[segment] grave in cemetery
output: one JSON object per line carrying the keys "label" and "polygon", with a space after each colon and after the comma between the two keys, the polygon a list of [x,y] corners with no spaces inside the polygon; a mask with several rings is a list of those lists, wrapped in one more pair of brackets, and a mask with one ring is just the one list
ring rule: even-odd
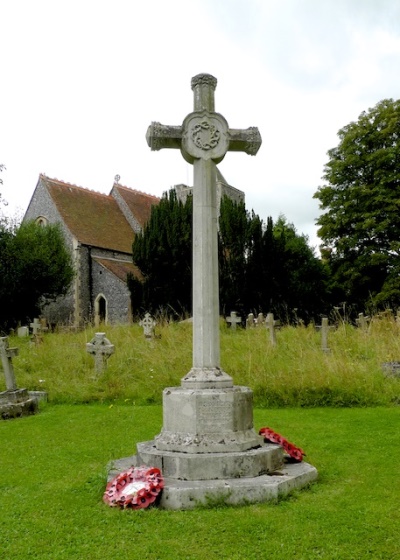
{"label": "grave in cemetery", "polygon": [[253,313],[249,313],[246,319],[246,329],[250,328],[254,328],[256,325],[255,319]]}
{"label": "grave in cemetery", "polygon": [[261,327],[265,325],[265,318],[263,314],[263,313],[260,312],[257,317],[256,324],[257,327]]}
{"label": "grave in cemetery", "polygon": [[230,328],[233,330],[236,330],[237,325],[240,325],[241,323],[241,317],[238,317],[236,312],[234,311],[232,311],[229,317],[226,317],[226,321],[230,324]]}
{"label": "grave in cemetery", "polygon": [[95,365],[95,371],[98,373],[102,373],[106,369],[107,363],[108,358],[114,353],[115,349],[114,345],[106,338],[105,333],[99,332],[100,333],[95,333],[95,335],[90,342],[86,344],[86,351],[94,357]]}
{"label": "grave in cemetery", "polygon": [[162,471],[165,485],[158,506],[167,509],[188,509],[217,500],[232,504],[253,503],[276,499],[296,488],[301,488],[317,478],[317,470],[306,462],[285,462],[282,445],[267,443],[253,428],[253,395],[250,387],[234,386],[233,379],[220,367],[217,231],[216,166],[229,151],[241,151],[254,156],[262,143],[258,128],[252,127],[245,130],[230,128],[225,118],[214,110],[214,96],[217,80],[209,74],[199,74],[193,78],[191,83],[194,94],[194,111],[185,118],[181,126],[170,126],[152,122],[146,136],[150,149],[179,148],[186,161],[192,164],[194,172],[193,211],[193,361],[191,370],[183,377],[179,387],[166,387],[163,392],[163,425],[160,433],[150,441],[138,443],[136,455],[113,461],[109,471],[109,480],[133,466],[152,466]]}
{"label": "grave in cemetery", "polygon": [[9,419],[34,414],[38,408],[38,399],[28,393],[27,389],[18,389],[17,385],[12,361],[14,357],[18,355],[18,348],[10,348],[8,337],[0,337],[0,354],[2,366],[5,378],[6,390],[0,393],[0,419]]}
{"label": "grave in cemetery", "polygon": [[316,330],[320,331],[321,333],[321,350],[326,353],[330,353],[330,349],[328,345],[328,337],[329,331],[336,329],[333,325],[329,327],[329,321],[327,317],[323,317],[321,321],[321,325],[320,326],[316,326]]}
{"label": "grave in cemetery", "polygon": [[276,337],[276,327],[279,326],[279,321],[275,320],[274,317],[273,313],[268,313],[266,318],[265,321],[265,326],[269,331],[270,337],[270,341],[273,346],[275,346],[277,342]]}
{"label": "grave in cemetery", "polygon": [[145,314],[144,318],[139,321],[139,325],[143,328],[143,332],[144,336],[146,339],[150,339],[154,338],[155,334],[155,327],[157,323],[154,319],[149,313],[145,313]]}

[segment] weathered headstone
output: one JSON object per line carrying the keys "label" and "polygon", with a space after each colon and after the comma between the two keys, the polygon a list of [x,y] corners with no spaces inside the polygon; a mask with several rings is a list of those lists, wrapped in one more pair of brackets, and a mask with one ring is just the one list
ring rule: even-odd
{"label": "weathered headstone", "polygon": [[168,126],[153,122],[147,132],[147,142],[152,149],[179,148],[186,161],[193,164],[194,174],[193,203],[193,364],[189,373],[182,378],[180,387],[167,387],[163,393],[163,427],[161,433],[152,441],[137,444],[137,455],[114,463],[114,468],[119,470],[133,463],[161,467],[165,480],[160,506],[169,509],[189,509],[214,497],[233,503],[264,501],[295,487],[303,486],[316,478],[317,471],[303,462],[300,469],[290,469],[289,478],[273,477],[265,475],[283,466],[281,448],[264,443],[253,427],[252,392],[248,387],[233,386],[233,380],[220,366],[216,181],[216,164],[220,162],[228,151],[243,151],[254,156],[262,143],[257,127],[245,130],[231,129],[223,116],[214,111],[214,93],[217,80],[209,74],[199,74],[192,79],[192,89],[194,93],[194,111],[185,118],[182,126]]}
{"label": "weathered headstone", "polygon": [[146,313],[143,319],[139,321],[139,326],[143,327],[143,331],[145,338],[150,339],[150,338],[154,338],[155,332],[155,327],[157,323],[149,313]]}
{"label": "weathered headstone", "polygon": [[236,312],[234,311],[232,311],[229,317],[226,317],[226,321],[231,325],[231,329],[234,330],[236,330],[236,326],[241,323],[241,317],[238,317]]}
{"label": "weathered headstone", "polygon": [[279,326],[279,321],[275,320],[274,317],[273,313],[268,313],[265,321],[265,325],[268,330],[269,330],[270,336],[270,341],[273,346],[275,346],[277,342],[276,337],[276,327]]}
{"label": "weathered headstone", "polygon": [[265,323],[265,318],[262,312],[260,312],[257,317],[256,326],[259,327],[263,327]]}
{"label": "weathered headstone", "polygon": [[25,337],[29,336],[29,327],[25,326],[22,326],[17,329],[17,336],[22,338]]}
{"label": "weathered headstone", "polygon": [[105,333],[95,333],[95,335],[90,342],[86,344],[86,348],[87,352],[94,356],[95,364],[95,370],[99,373],[103,372],[106,368],[108,358],[114,353],[115,349],[114,345],[106,338]]}
{"label": "weathered headstone", "polygon": [[254,315],[253,313],[249,313],[246,320],[246,329],[250,328],[254,328],[255,326],[255,320]]}
{"label": "weathered headstone", "polygon": [[356,321],[359,328],[364,332],[365,332],[368,330],[368,326],[370,318],[369,316],[364,316],[363,312],[358,314],[358,318]]}
{"label": "weathered headstone", "polygon": [[19,354],[18,348],[9,348],[8,337],[0,337],[0,354],[2,366],[5,378],[6,387],[6,391],[0,392],[0,419],[8,419],[35,413],[38,407],[38,402],[36,398],[30,397],[26,389],[18,389],[16,381],[12,359]]}

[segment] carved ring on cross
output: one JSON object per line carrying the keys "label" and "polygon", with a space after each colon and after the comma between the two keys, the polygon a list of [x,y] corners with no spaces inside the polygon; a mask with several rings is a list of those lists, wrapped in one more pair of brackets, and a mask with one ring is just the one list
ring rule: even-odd
{"label": "carved ring on cross", "polygon": [[202,159],[206,160],[211,159],[216,163],[221,162],[229,148],[229,128],[226,119],[221,115],[217,113],[211,113],[207,111],[190,113],[184,120],[181,151],[183,156],[190,164],[196,159]]}
{"label": "carved ring on cross", "polygon": [[202,122],[194,126],[192,130],[192,138],[196,146],[203,150],[207,150],[212,149],[216,147],[220,139],[220,133],[218,129],[207,121],[203,120]]}

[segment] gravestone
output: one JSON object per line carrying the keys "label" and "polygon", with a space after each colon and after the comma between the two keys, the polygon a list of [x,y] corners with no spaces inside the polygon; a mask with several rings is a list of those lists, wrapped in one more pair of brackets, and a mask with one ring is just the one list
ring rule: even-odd
{"label": "gravestone", "polygon": [[194,166],[193,209],[193,360],[191,370],[182,378],[180,387],[169,387],[163,390],[163,428],[154,440],[137,444],[137,455],[113,462],[109,474],[109,478],[130,466],[142,464],[161,468],[165,482],[159,506],[168,509],[189,509],[213,499],[234,503],[265,501],[307,484],[318,476],[316,469],[305,463],[284,465],[282,447],[264,443],[263,438],[256,433],[253,426],[252,392],[248,387],[234,386],[232,378],[220,368],[216,180],[216,164],[222,160],[228,151],[241,151],[255,156],[261,144],[261,138],[257,128],[231,129],[223,116],[215,112],[214,95],[217,80],[209,74],[199,74],[192,79],[192,89],[194,93],[194,111],[184,119],[182,126],[169,126],[154,122],[149,127],[146,137],[151,149],[173,148],[180,149],[184,159]]}
{"label": "gravestone", "polygon": [[6,390],[0,393],[0,419],[8,419],[33,414],[37,411],[38,405],[38,401],[35,397],[31,397],[26,389],[18,389],[17,386],[12,359],[18,355],[18,348],[10,348],[9,345],[8,337],[0,337],[0,353],[2,366],[5,378]]}
{"label": "gravestone", "polygon": [[17,329],[17,336],[21,338],[29,336],[29,327],[25,326],[22,326]]}
{"label": "gravestone", "polygon": [[368,326],[370,319],[370,317],[368,316],[364,316],[364,314],[363,313],[359,313],[356,322],[359,328],[364,332],[365,332],[368,330]]}
{"label": "gravestone", "polygon": [[31,324],[30,322],[30,326],[32,330],[32,334],[34,335],[38,335],[41,333],[42,329],[42,325],[40,322],[39,318],[34,318],[34,320]]}
{"label": "gravestone", "polygon": [[335,328],[334,326],[329,326],[329,321],[327,317],[323,317],[321,321],[321,325],[316,327],[316,329],[321,331],[321,348],[323,352],[328,353],[330,352],[330,349],[328,345],[328,335],[329,331]]}
{"label": "gravestone", "polygon": [[140,326],[143,327],[143,331],[145,338],[149,339],[154,338],[155,332],[156,321],[153,319],[149,313],[146,313],[144,317],[139,323]]}
{"label": "gravestone", "polygon": [[263,313],[260,312],[257,317],[256,325],[257,327],[261,327],[264,326],[265,322],[265,318],[263,314]]}
{"label": "gravestone", "polygon": [[236,312],[234,311],[232,311],[229,317],[226,317],[226,320],[229,324],[230,322],[231,327],[229,327],[233,330],[236,330],[236,326],[241,323],[241,317],[238,317]]}
{"label": "gravestone", "polygon": [[274,317],[273,313],[268,313],[265,321],[265,325],[268,330],[269,330],[270,336],[270,341],[273,346],[275,346],[277,342],[276,337],[276,331],[275,327],[279,326],[279,321],[275,320]]}
{"label": "gravestone", "polygon": [[114,353],[115,349],[114,345],[106,338],[105,333],[95,333],[95,335],[90,342],[86,344],[86,348],[87,352],[94,356],[95,364],[95,371],[98,373],[102,373],[106,368],[108,358]]}
{"label": "gravestone", "polygon": [[254,328],[255,326],[255,320],[254,315],[253,313],[249,313],[246,320],[246,329],[250,328]]}

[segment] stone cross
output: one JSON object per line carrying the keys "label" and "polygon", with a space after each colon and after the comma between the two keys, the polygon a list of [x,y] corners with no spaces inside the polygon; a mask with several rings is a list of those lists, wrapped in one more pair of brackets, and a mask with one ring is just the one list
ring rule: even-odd
{"label": "stone cross", "polygon": [[246,328],[254,328],[255,326],[255,320],[254,315],[253,313],[249,313],[247,318],[246,321]]}
{"label": "stone cross", "polygon": [[321,326],[317,326],[316,328],[321,331],[321,348],[323,352],[329,353],[330,349],[328,345],[328,336],[329,330],[335,329],[334,328],[334,326],[329,326],[328,318],[324,317],[321,322]]}
{"label": "stone cross", "polygon": [[86,348],[87,352],[93,355],[95,360],[95,370],[100,373],[104,371],[106,367],[106,363],[108,358],[114,353],[115,349],[114,345],[105,337],[105,333],[95,333],[95,335],[91,341],[86,344]]}
{"label": "stone cross", "polygon": [[39,333],[42,329],[42,325],[40,322],[39,318],[34,318],[34,319],[33,323],[30,323],[30,327],[32,328],[33,335],[38,335]]}
{"label": "stone cross", "polygon": [[146,313],[144,317],[139,323],[140,326],[143,327],[144,335],[147,338],[153,338],[154,336],[154,330],[156,325],[156,321],[153,319],[149,313]]}
{"label": "stone cross", "polygon": [[265,325],[268,330],[269,330],[270,334],[270,341],[273,346],[277,345],[276,344],[276,334],[275,327],[279,325],[279,321],[274,320],[274,316],[273,313],[268,313],[265,321]]}
{"label": "stone cross", "polygon": [[241,317],[238,317],[236,312],[234,311],[232,311],[229,317],[226,317],[226,320],[229,324],[230,322],[231,328],[232,330],[236,330],[236,325],[241,323]]}
{"label": "stone cross", "polygon": [[17,391],[17,386],[13,366],[12,362],[12,358],[17,355],[19,351],[18,348],[10,348],[9,346],[8,337],[0,337],[0,352],[2,364],[5,376],[6,388],[7,391]]}
{"label": "stone cross", "polygon": [[193,366],[189,373],[181,380],[182,387],[203,388],[233,387],[233,379],[220,369],[219,308],[217,222],[216,165],[222,161],[228,151],[241,151],[255,156],[261,144],[261,136],[256,126],[245,129],[231,129],[223,116],[215,112],[214,93],[217,83],[216,78],[208,74],[199,74],[192,78],[191,85],[194,95],[194,111],[186,116],[181,126],[163,125],[157,122],[151,122],[146,135],[147,142],[152,151],[167,148],[180,149],[185,160],[193,165],[193,313]]}

